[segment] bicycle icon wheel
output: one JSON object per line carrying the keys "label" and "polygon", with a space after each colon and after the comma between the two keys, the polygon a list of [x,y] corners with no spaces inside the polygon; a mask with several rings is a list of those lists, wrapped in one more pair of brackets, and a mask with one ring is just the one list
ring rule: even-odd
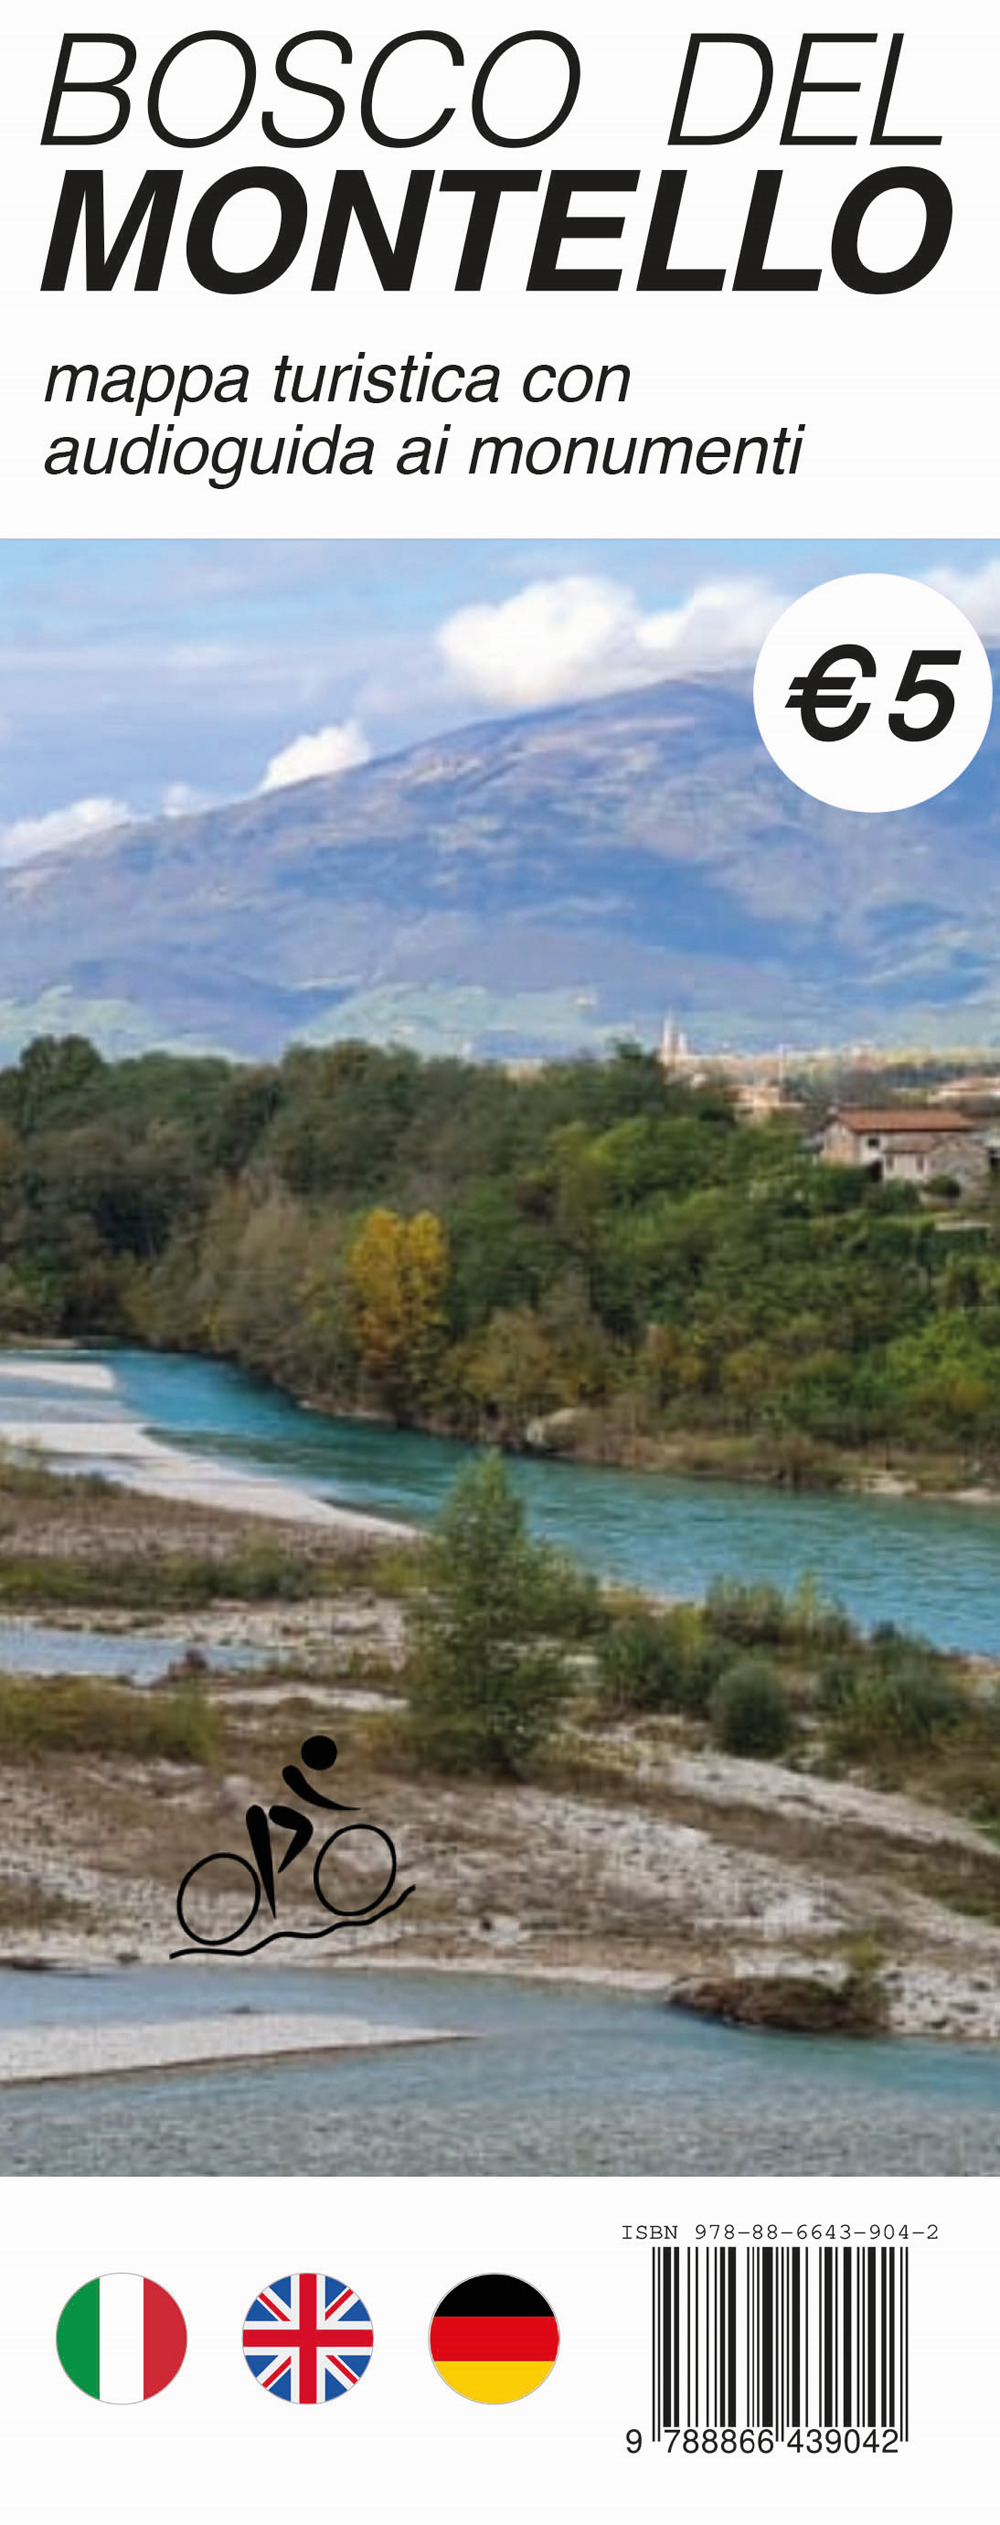
{"label": "bicycle icon wheel", "polygon": [[[317,1898],[323,1908],[339,1919],[363,1921],[378,1909],[391,1893],[396,1880],[397,1862],[395,1847],[388,1834],[378,1827],[368,1823],[339,1827],[323,1844],[317,1854],[313,1871],[313,1883]],[[382,1843],[389,1856],[389,1872],[378,1892],[362,1903],[352,1907],[332,1901],[324,1891],[321,1879],[323,1866],[337,1842],[363,1837]]]}
{"label": "bicycle icon wheel", "polygon": [[[208,1855],[194,1864],[186,1873],[178,1890],[176,1905],[177,1918],[184,1933],[199,1947],[220,1948],[228,1945],[243,1935],[255,1920],[260,1906],[262,1887],[257,1871],[243,1855],[230,1852],[220,1852]],[[232,1865],[245,1871],[250,1878],[253,1889],[251,1908],[236,1926],[229,1928],[220,1936],[211,1936],[192,1926],[185,1915],[184,1900],[188,1887],[204,1870],[221,1866]],[[229,1887],[230,1895],[235,1896],[235,1888]]]}

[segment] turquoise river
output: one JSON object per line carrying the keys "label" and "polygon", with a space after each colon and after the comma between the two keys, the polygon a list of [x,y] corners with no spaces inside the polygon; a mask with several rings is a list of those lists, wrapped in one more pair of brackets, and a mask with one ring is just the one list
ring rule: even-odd
{"label": "turquoise river", "polygon": [[[231,1967],[200,1960],[192,1966],[41,1975],[0,1971],[0,2030],[42,2021],[150,2021],[206,2008],[325,2009],[455,2028],[473,2040],[395,2054],[10,2091],[0,2096],[0,2168],[4,2173],[251,2174],[315,2172],[597,2174],[983,2174],[1000,2172],[1000,2076],[995,2052],[927,2041],[823,2042],[740,2032],[675,2016],[652,1998],[454,1973],[256,1969],[252,1984]],[[806,1573],[864,1623],[896,1620],[957,1648],[1000,1654],[1000,1512],[989,1508],[843,1496],[797,1496],[723,1483],[700,1484],[543,1462],[514,1465],[533,1527],[599,1571],[669,1596],[697,1596],[722,1572],[792,1583]],[[434,1518],[466,1450],[446,1442],[317,1416],[224,1366],[124,1350],[84,1352],[77,1362],[108,1371],[108,1383],[72,1391],[46,1376],[46,1360],[8,1353],[1,1361],[3,1412],[45,1444],[46,1424],[80,1421],[79,1463],[112,1463],[123,1419],[170,1447],[346,1505],[424,1524]]]}

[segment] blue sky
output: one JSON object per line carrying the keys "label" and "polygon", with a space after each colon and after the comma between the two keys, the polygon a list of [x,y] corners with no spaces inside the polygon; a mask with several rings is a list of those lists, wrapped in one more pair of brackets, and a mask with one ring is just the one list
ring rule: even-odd
{"label": "blue sky", "polygon": [[131,812],[145,815],[242,794],[379,755],[461,723],[658,678],[749,663],[783,603],[824,578],[869,568],[933,578],[964,604],[984,635],[1000,633],[1000,543],[302,541],[26,542],[0,543],[0,862],[21,861]]}

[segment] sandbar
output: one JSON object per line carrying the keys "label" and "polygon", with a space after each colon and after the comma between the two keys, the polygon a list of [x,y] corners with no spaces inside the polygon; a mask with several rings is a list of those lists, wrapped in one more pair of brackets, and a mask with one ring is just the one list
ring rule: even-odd
{"label": "sandbar", "polygon": [[376,2024],[352,2017],[251,2013],[201,2017],[143,2025],[115,2022],[103,2025],[45,2024],[0,2032],[0,2086],[138,2076],[154,2072],[247,2065],[363,2050],[464,2039],[449,2029],[432,2029],[392,2023]]}
{"label": "sandbar", "polygon": [[319,1498],[298,1485],[240,1471],[207,1457],[168,1447],[125,1416],[92,1420],[27,1420],[0,1415],[0,1445],[35,1458],[60,1460],[61,1469],[100,1472],[108,1479],[153,1496],[169,1498],[215,1510],[299,1525],[323,1526],[368,1537],[413,1541],[414,1529],[407,1524]]}
{"label": "sandbar", "polygon": [[114,1392],[115,1380],[112,1372],[105,1366],[68,1361],[39,1360],[34,1354],[26,1354],[0,1360],[0,1378],[10,1382],[39,1384],[62,1389],[107,1393]]}

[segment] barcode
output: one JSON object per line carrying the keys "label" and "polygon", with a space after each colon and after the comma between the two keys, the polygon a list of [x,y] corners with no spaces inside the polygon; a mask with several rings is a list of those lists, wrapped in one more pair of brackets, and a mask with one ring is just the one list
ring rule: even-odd
{"label": "barcode", "polygon": [[671,2246],[652,2248],[652,2439],[680,2429],[768,2430],[779,2444],[800,2428],[892,2430],[901,2443],[908,2438],[909,2358],[909,2254],[906,2246],[734,2246]]}

